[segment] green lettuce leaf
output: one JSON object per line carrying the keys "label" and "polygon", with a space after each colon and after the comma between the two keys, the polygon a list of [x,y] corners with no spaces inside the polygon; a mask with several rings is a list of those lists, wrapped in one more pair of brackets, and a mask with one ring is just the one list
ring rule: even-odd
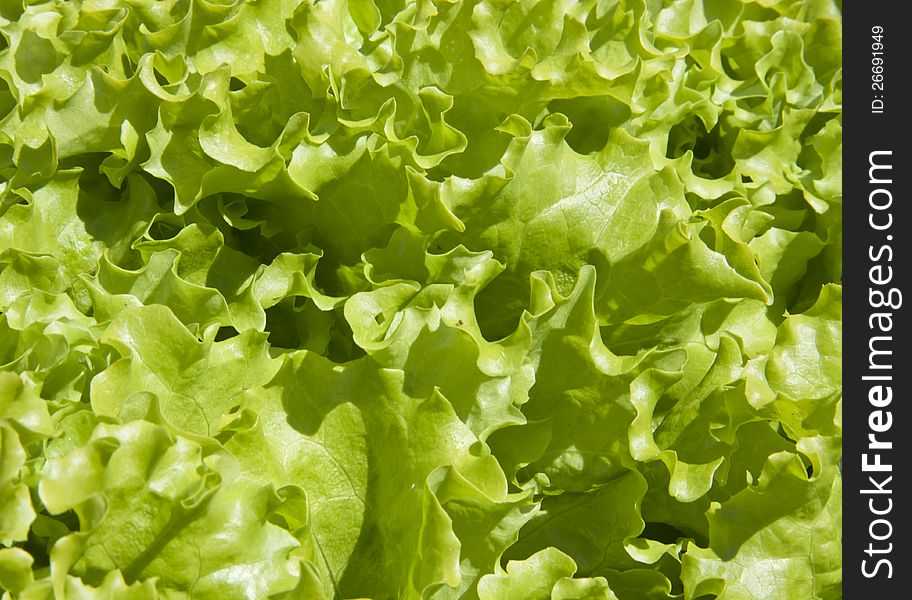
{"label": "green lettuce leaf", "polygon": [[647,2],[643,0],[87,0],[36,2],[0,1],[0,589],[6,598],[450,600],[687,600],[840,597],[842,132],[841,3],[833,0]]}

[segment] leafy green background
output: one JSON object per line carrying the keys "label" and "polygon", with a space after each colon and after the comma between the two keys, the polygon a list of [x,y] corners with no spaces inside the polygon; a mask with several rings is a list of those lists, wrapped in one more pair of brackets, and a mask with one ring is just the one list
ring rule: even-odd
{"label": "leafy green background", "polygon": [[840,598],[841,285],[841,3],[827,0],[313,0],[0,0],[0,586],[10,598],[206,599],[325,598],[528,600],[802,600]]}

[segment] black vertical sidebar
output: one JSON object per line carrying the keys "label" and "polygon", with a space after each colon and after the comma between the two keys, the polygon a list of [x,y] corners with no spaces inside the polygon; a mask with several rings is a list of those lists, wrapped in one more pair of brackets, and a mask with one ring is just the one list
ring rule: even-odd
{"label": "black vertical sidebar", "polygon": [[912,65],[912,35],[907,2],[873,0],[846,2],[843,8],[843,281],[844,285],[843,418],[843,555],[844,597],[850,600],[909,597],[910,562],[908,514],[912,506],[912,411],[909,407],[912,390],[912,373],[910,323],[912,319],[912,251],[912,213],[909,209],[912,174],[912,93],[908,81]]}

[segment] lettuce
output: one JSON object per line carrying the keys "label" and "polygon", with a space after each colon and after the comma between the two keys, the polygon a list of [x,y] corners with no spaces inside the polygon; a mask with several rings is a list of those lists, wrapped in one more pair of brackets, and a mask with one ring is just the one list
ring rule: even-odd
{"label": "lettuce", "polygon": [[0,585],[6,598],[321,599],[785,600],[841,598],[841,12],[833,0],[647,2],[643,0],[164,0],[1,1],[0,18]]}

